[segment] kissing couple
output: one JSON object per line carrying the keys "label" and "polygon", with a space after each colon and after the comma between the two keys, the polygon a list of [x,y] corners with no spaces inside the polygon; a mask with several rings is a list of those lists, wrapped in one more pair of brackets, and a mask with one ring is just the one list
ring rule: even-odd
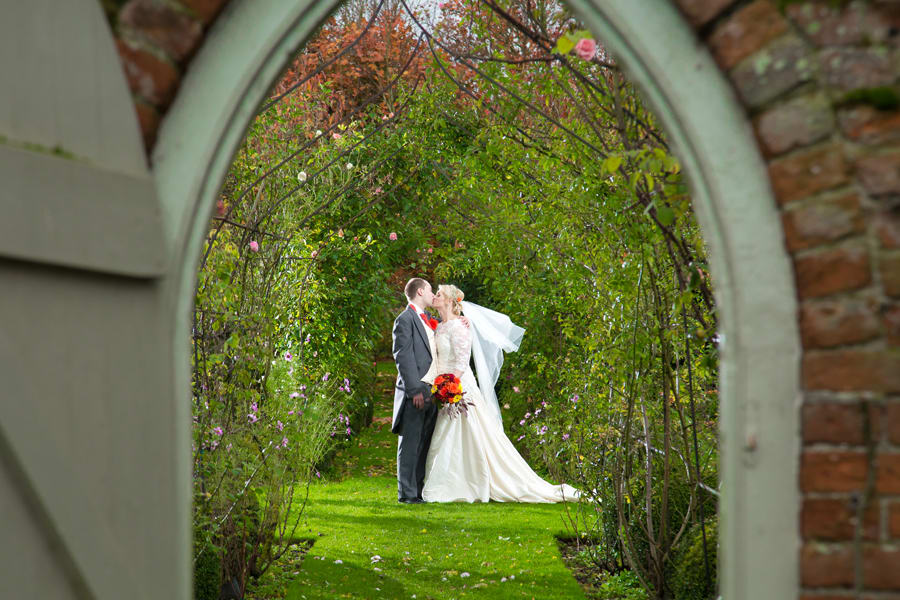
{"label": "kissing couple", "polygon": [[[404,287],[409,306],[395,319],[393,330],[393,354],[398,371],[394,399],[392,432],[399,435],[397,462],[398,500],[403,503],[444,502],[515,502],[550,503],[576,499],[580,493],[569,485],[554,485],[540,478],[520,455],[504,432],[498,401],[494,389],[503,360],[503,352],[517,351],[525,330],[513,324],[506,315],[463,300],[464,293],[452,285],[440,285],[436,294],[425,279],[411,278]],[[453,414],[450,407],[439,407],[432,395],[432,384],[441,375],[454,375],[461,384],[466,409]],[[440,316],[440,322],[424,309],[435,308]],[[474,358],[478,379],[469,367],[470,357]]]}

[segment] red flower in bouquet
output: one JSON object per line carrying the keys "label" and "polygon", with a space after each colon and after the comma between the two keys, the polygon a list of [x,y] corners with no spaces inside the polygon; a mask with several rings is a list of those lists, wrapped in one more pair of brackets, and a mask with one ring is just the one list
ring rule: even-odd
{"label": "red flower in bouquet", "polygon": [[453,374],[440,374],[435,379],[432,388],[432,394],[435,399],[441,403],[441,408],[446,410],[451,417],[455,416],[461,413],[467,413],[468,406],[473,404],[464,400],[465,393],[462,388],[461,382],[459,378]]}

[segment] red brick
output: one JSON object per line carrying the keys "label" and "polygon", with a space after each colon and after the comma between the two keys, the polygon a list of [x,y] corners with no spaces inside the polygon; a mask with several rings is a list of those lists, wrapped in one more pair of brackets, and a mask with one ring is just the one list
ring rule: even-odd
{"label": "red brick", "polygon": [[159,112],[153,107],[139,100],[135,100],[135,107],[145,147],[148,150],[152,148],[155,142],[161,118]]}
{"label": "red brick", "polygon": [[798,294],[802,299],[829,295],[839,292],[857,289],[868,285],[871,280],[868,251],[862,243],[851,241],[837,247],[794,258],[794,263]]}
{"label": "red brick", "polygon": [[764,112],[754,120],[755,130],[764,154],[768,156],[778,155],[793,149],[809,145],[824,138],[833,130],[834,120],[830,105],[823,96],[804,96],[778,105]]}
{"label": "red brick", "polygon": [[854,582],[853,555],[849,548],[839,545],[811,544],[807,543],[803,545],[800,558],[801,584],[810,587],[850,587]]}
{"label": "red brick", "polygon": [[887,434],[887,439],[893,444],[900,445],[900,402],[894,401],[887,404],[886,409],[886,414],[883,426]]}
{"label": "red brick", "polygon": [[802,452],[800,472],[801,489],[806,492],[847,492],[860,491],[865,483],[867,472],[867,458],[864,451],[834,451],[806,450]]}
{"label": "red brick", "polygon": [[838,114],[838,122],[841,130],[847,138],[864,144],[875,145],[894,143],[900,142],[900,112],[882,111],[870,106],[860,105],[840,110]]}
{"label": "red brick", "polygon": [[887,528],[889,537],[895,539],[900,538],[900,501],[894,501],[889,505],[888,509]]}
{"label": "red brick", "polygon": [[750,108],[758,107],[793,89],[803,83],[812,79],[814,74],[813,64],[809,57],[809,47],[804,41],[792,34],[787,34],[771,42],[767,46],[740,63],[732,69],[730,76],[743,102]]}
{"label": "red brick", "polygon": [[820,61],[822,65],[826,84],[845,92],[857,89],[877,87],[891,85],[896,78],[897,74],[893,59],[892,54],[881,49],[867,48],[833,48],[824,50],[820,54]]}
{"label": "red brick", "polygon": [[181,3],[186,6],[206,24],[210,24],[229,0],[180,0]]}
{"label": "red brick", "polygon": [[788,15],[804,32],[813,42],[820,46],[832,46],[855,45],[885,40],[888,36],[890,24],[885,18],[883,12],[864,3],[852,3],[839,6],[830,0],[818,0],[799,3],[792,3],[787,6],[786,11]]}
{"label": "red brick", "polygon": [[900,351],[889,349],[883,350],[854,350],[810,351],[804,352],[802,373],[805,390],[854,391],[870,391],[896,393],[900,391]]}
{"label": "red brick", "polygon": [[864,549],[863,558],[863,585],[868,590],[878,590],[895,591],[900,590],[900,550],[876,546],[871,546]]}
{"label": "red brick", "polygon": [[803,419],[803,439],[805,443],[835,443],[860,444],[864,442],[863,430],[864,422],[863,407],[858,404],[805,404],[802,409]]}
{"label": "red brick", "polygon": [[[849,499],[812,499],[808,498],[803,500],[803,505],[801,513],[801,527],[802,535],[805,540],[830,541],[853,541],[855,534],[855,527],[857,519],[856,510],[852,507]],[[879,514],[878,507],[874,505],[867,509],[864,520],[863,538],[870,540],[877,540],[879,532]]]}
{"label": "red brick", "polygon": [[176,62],[186,61],[202,40],[203,30],[203,23],[188,13],[176,10],[172,5],[152,0],[130,0],[119,14],[119,24],[138,32],[161,49]]}
{"label": "red brick", "polygon": [[768,0],[755,0],[737,11],[717,26],[706,42],[719,65],[724,69],[728,69],[755,52],[787,30],[787,22],[773,3]]}
{"label": "red brick", "polygon": [[877,464],[875,488],[877,493],[882,494],[900,494],[900,454],[883,452],[877,455]]}
{"label": "red brick", "polygon": [[875,221],[877,234],[882,246],[891,249],[900,249],[900,210],[896,210],[891,212],[886,212],[878,215]]}
{"label": "red brick", "polygon": [[882,328],[882,321],[879,317],[878,308],[873,300],[827,300],[825,301],[808,301],[801,304],[800,317],[800,331],[804,348],[829,348],[842,345],[859,343],[878,337]]}
{"label": "red brick", "polygon": [[845,184],[848,180],[848,170],[840,146],[828,145],[823,147],[802,151],[786,157],[774,160],[769,163],[769,173],[775,195],[779,202],[785,203]]}
{"label": "red brick", "polygon": [[894,194],[900,194],[900,152],[895,151],[888,153],[863,157],[856,164],[857,172],[861,182],[866,190],[874,196]]}
{"label": "red brick", "polygon": [[116,40],[117,47],[131,91],[140,95],[154,105],[163,107],[168,105],[172,98],[179,82],[180,75],[174,66],[145,50],[132,46],[121,40]]}
{"label": "red brick", "polygon": [[802,206],[785,210],[782,214],[786,245],[791,252],[816,246],[835,241],[854,233],[861,233],[865,228],[865,223],[860,210],[860,201],[858,195],[852,193],[841,196],[825,199],[818,199]]}
{"label": "red brick", "polygon": [[883,288],[886,294],[893,297],[900,297],[900,252],[894,251],[892,252],[882,252],[879,261],[879,270]]}
{"label": "red brick", "polygon": [[696,28],[707,24],[737,0],[674,0],[685,15],[692,26]]}
{"label": "red brick", "polygon": [[882,309],[882,322],[887,338],[888,344],[894,346],[900,346],[900,304],[891,303],[885,305]]}

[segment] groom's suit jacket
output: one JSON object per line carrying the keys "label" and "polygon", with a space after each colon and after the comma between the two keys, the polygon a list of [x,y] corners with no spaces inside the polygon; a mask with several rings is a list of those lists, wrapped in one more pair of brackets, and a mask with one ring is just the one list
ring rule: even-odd
{"label": "groom's suit jacket", "polygon": [[421,380],[428,373],[435,358],[434,332],[427,326],[413,308],[408,307],[394,320],[393,333],[393,354],[398,371],[393,408],[392,433],[399,433],[404,410],[414,409],[411,398],[420,392],[427,399],[431,394],[430,385]]}

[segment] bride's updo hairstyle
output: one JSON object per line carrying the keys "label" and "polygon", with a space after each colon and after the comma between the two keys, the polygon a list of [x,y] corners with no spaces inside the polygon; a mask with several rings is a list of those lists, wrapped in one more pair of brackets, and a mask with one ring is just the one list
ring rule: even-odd
{"label": "bride's updo hairstyle", "polygon": [[451,284],[441,284],[438,289],[443,295],[446,298],[451,301],[451,310],[456,315],[462,315],[462,310],[461,303],[464,298],[464,293],[455,286]]}

